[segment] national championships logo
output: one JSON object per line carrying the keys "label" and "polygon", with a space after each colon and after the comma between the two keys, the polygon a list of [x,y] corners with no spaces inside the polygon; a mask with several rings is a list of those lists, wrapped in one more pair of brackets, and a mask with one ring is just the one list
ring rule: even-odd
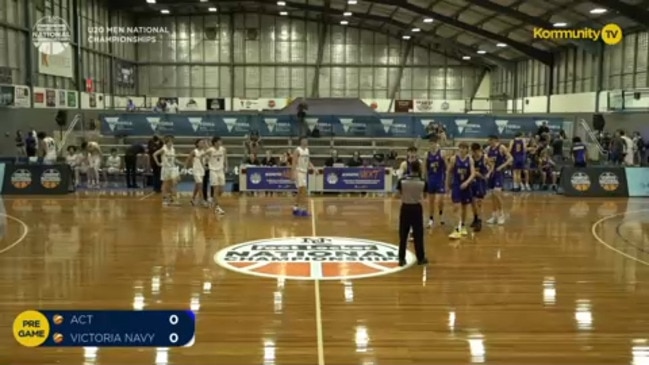
{"label": "national championships logo", "polygon": [[[339,280],[356,279],[381,276],[390,274],[403,270],[406,266],[402,267],[398,266],[398,246],[375,241],[342,237],[291,237],[253,241],[239,244],[225,248],[215,254],[214,259],[217,264],[229,270],[248,275],[270,278],[280,278],[296,280]],[[416,261],[415,255],[407,250],[406,255],[407,262],[412,263]]]}
{"label": "national championships logo", "polygon": [[57,55],[62,53],[69,47],[72,40],[70,28],[67,22],[62,18],[55,16],[46,16],[39,19],[34,25],[32,31],[32,41],[34,46],[38,49],[40,53],[47,55]]}

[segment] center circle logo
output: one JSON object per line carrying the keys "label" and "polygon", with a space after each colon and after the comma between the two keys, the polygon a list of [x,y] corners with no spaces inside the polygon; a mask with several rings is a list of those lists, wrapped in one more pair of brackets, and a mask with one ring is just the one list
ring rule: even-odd
{"label": "center circle logo", "polygon": [[72,40],[70,28],[67,22],[60,17],[54,16],[45,16],[38,20],[33,27],[32,32],[32,40],[33,44],[39,51],[42,55],[57,55],[62,53],[69,47]]}
{"label": "center circle logo", "polygon": [[620,184],[619,180],[617,175],[611,172],[605,172],[599,175],[598,181],[603,190],[611,192],[615,191],[619,188]]}
{"label": "center circle logo", "polygon": [[41,176],[40,182],[43,187],[49,189],[53,189],[58,187],[61,183],[62,179],[61,174],[58,170],[54,169],[46,169]]}
{"label": "center circle logo", "polygon": [[582,172],[576,172],[571,176],[570,181],[571,184],[574,189],[581,192],[584,192],[590,189],[591,183],[590,179],[587,174],[586,174]]}
{"label": "center circle logo", "polygon": [[25,169],[18,169],[12,173],[11,178],[11,183],[15,188],[20,189],[24,189],[28,187],[32,184],[32,176],[31,172]]}
{"label": "center circle logo", "polygon": [[[269,278],[281,278],[295,280],[342,280],[366,278],[387,275],[398,272],[406,268],[398,266],[398,246],[381,242],[343,237],[289,237],[246,242],[225,248],[215,254],[214,259],[217,264],[229,270],[243,274]],[[413,263],[417,260],[413,253],[406,251],[406,262]]]}

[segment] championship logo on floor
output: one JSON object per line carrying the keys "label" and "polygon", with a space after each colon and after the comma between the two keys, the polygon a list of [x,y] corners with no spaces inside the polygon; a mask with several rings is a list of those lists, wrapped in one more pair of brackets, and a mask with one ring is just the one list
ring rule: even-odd
{"label": "championship logo on floor", "polygon": [[[340,280],[366,278],[388,275],[402,270],[408,266],[398,267],[398,246],[375,241],[341,237],[290,237],[255,241],[243,243],[228,247],[216,253],[214,257],[215,262],[224,268],[244,274],[262,277],[291,279],[296,280]],[[406,258],[408,262],[416,261],[415,255],[408,251]]]}

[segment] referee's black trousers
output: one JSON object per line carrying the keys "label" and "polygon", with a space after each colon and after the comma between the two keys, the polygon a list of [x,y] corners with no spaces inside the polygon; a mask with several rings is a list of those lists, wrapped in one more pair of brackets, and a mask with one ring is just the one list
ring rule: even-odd
{"label": "referee's black trousers", "polygon": [[399,250],[398,254],[400,262],[405,260],[409,232],[412,230],[417,260],[421,261],[425,259],[424,240],[423,208],[421,204],[402,204],[401,206],[399,220]]}

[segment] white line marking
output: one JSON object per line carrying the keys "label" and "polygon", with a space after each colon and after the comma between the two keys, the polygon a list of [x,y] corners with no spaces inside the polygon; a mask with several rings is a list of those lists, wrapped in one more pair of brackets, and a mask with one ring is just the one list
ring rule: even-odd
{"label": "white line marking", "polygon": [[140,201],[145,200],[155,194],[155,192],[149,192],[151,193],[147,194],[139,199],[138,200]]}
{"label": "white line marking", "polygon": [[628,254],[614,247],[605,241],[598,235],[596,231],[599,225],[609,220],[619,217],[627,215],[640,213],[649,212],[649,209],[641,209],[643,210],[627,211],[610,215],[604,217],[595,222],[591,227],[591,232],[594,238],[601,244],[607,248],[627,258],[635,261],[639,263],[644,265],[649,266],[649,262],[645,261],[634,256]]}
{"label": "white line marking", "polygon": [[3,216],[10,220],[12,220],[16,222],[21,225],[22,225],[23,229],[23,231],[19,238],[14,242],[8,246],[1,249],[0,250],[0,254],[7,252],[19,244],[25,239],[29,232],[29,227],[25,222],[20,219],[10,215],[4,213],[0,213],[0,216]]}
{"label": "white line marking", "polygon": [[[325,365],[324,354],[324,344],[323,335],[322,314],[321,304],[320,289],[320,280],[316,279],[314,282],[315,302],[316,320],[317,342],[318,365]],[[311,224],[312,236],[316,238],[316,214],[314,200],[310,198]],[[320,275],[321,273],[321,265],[317,265],[320,267]],[[312,267],[312,273],[313,271],[313,265]]]}

